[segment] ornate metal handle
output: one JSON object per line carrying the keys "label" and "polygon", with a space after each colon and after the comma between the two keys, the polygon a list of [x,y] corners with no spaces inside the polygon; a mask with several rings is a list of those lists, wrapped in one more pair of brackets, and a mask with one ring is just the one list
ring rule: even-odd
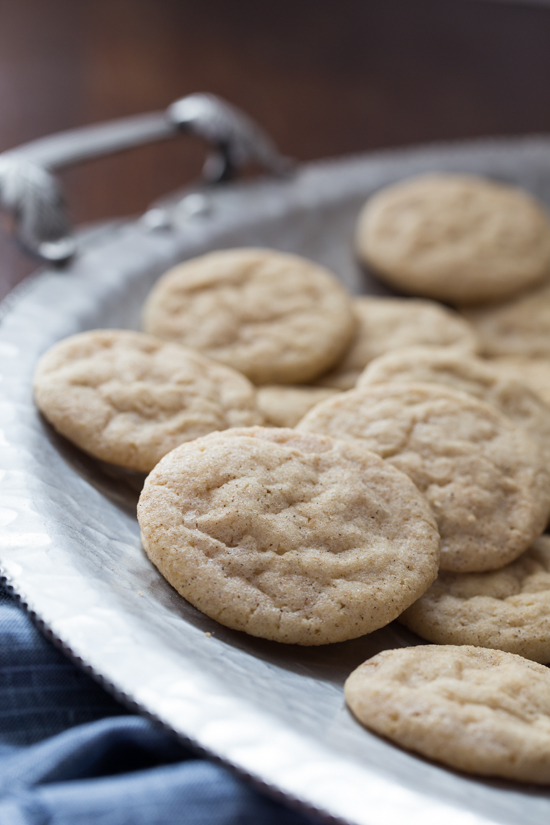
{"label": "ornate metal handle", "polygon": [[291,167],[291,162],[279,154],[269,137],[245,114],[225,101],[209,94],[194,94],[174,102],[165,112],[158,112],[65,132],[28,143],[15,149],[0,154],[0,206],[13,217],[19,239],[28,251],[49,262],[62,263],[74,254],[75,248],[59,184],[51,172],[88,160],[148,143],[176,137],[181,132],[193,134],[205,140],[214,150],[205,163],[202,176],[208,184],[228,180],[245,164],[254,162],[276,175],[286,174]]}

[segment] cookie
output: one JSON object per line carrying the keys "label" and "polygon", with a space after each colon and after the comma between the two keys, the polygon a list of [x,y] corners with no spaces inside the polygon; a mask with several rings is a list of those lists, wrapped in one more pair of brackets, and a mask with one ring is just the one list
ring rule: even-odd
{"label": "cookie", "polygon": [[350,675],[345,684],[345,694],[349,707],[360,722],[368,728],[405,748],[459,770],[475,774],[543,784],[550,783],[550,673],[546,667],[510,653],[467,646],[417,646],[382,652],[365,662]]}
{"label": "cookie", "polygon": [[440,384],[468,393],[496,407],[525,429],[540,445],[545,454],[546,463],[550,468],[550,407],[521,381],[522,373],[518,369],[514,377],[495,367],[492,362],[455,352],[423,347],[414,347],[382,356],[371,363],[357,380],[357,389],[377,384],[392,382],[415,382]]}
{"label": "cookie", "polygon": [[474,352],[478,348],[477,337],[472,326],[455,312],[434,302],[416,299],[383,298],[370,296],[353,299],[353,308],[358,320],[358,327],[352,344],[336,367],[316,381],[317,384],[344,390],[351,389],[355,384],[362,370],[374,359],[390,351],[416,345],[450,348]]}
{"label": "cookie", "polygon": [[143,317],[145,330],[162,338],[183,344],[244,373],[256,384],[283,384],[306,383],[328,369],[337,361],[352,339],[356,323],[349,296],[333,275],[319,265],[300,257],[265,249],[233,249],[208,254],[181,264],[164,275],[153,289],[145,305]]}
{"label": "cookie", "polygon": [[359,217],[356,232],[356,247],[359,258],[390,284],[405,292],[433,298],[454,304],[466,304],[504,299],[541,282],[550,274],[550,221],[543,206],[527,193],[516,188],[472,176],[448,174],[432,174],[410,179],[383,189],[368,200]]}
{"label": "cookie", "polygon": [[295,385],[266,385],[257,389],[256,400],[257,405],[264,418],[264,422],[267,426],[286,427],[293,428],[308,411],[316,404],[336,394],[338,390],[326,387]]}
{"label": "cookie", "polygon": [[512,300],[464,310],[463,314],[475,329],[479,337],[481,354],[490,358],[504,356],[536,358],[550,358],[550,284],[546,283],[538,289],[534,289]]}
{"label": "cookie", "polygon": [[317,645],[354,638],[387,624],[421,595],[438,574],[439,538],[431,510],[409,478],[360,445],[293,430],[257,427],[216,433],[185,444],[162,459],[147,479],[137,509],[144,547],[150,559],[178,592],[200,610],[230,628],[275,641],[305,645]]}
{"label": "cookie", "polygon": [[441,535],[441,569],[459,572],[470,572],[496,569],[518,558],[543,531],[550,515],[550,474],[544,467],[538,446],[523,430],[495,408],[473,397],[447,387],[427,384],[397,383],[376,385],[343,393],[316,406],[297,425],[298,431],[319,432],[339,438],[356,439],[410,476],[432,506]]}
{"label": "cookie", "polygon": [[550,406],[550,358],[531,358],[518,356],[516,357],[503,357],[491,359],[488,363],[503,377],[522,381],[533,392],[548,406]]}
{"label": "cookie", "polygon": [[399,617],[399,621],[426,640],[439,644],[471,645],[492,648],[518,654],[541,663],[550,663],[550,536],[544,535],[535,541],[530,549],[513,562],[497,571],[464,574],[441,572],[436,581],[422,597]]}
{"label": "cookie", "polygon": [[39,361],[35,375],[35,397],[38,407],[55,429],[85,451],[104,461],[148,473],[163,455],[182,443],[215,430],[261,423],[263,419],[256,407],[254,388],[245,377],[192,351],[138,332],[115,330],[92,330],[65,339],[46,352]]}

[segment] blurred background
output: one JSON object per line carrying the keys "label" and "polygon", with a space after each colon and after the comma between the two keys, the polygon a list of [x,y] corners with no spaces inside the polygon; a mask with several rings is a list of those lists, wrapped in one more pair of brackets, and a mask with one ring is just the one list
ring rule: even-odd
{"label": "blurred background", "polygon": [[[485,0],[243,0],[0,0],[0,152],[46,134],[95,122],[158,109],[191,92],[210,90],[244,109],[268,131],[282,152],[302,161],[393,146],[487,135],[550,132],[550,2]],[[179,141],[144,148],[65,172],[63,180],[74,223],[140,212],[153,200],[199,175],[205,148],[186,137]],[[0,298],[37,266],[0,230]]]}

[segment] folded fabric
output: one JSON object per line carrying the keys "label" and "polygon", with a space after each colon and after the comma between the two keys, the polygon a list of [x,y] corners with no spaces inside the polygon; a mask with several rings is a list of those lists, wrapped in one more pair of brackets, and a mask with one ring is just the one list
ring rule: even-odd
{"label": "folded fabric", "polygon": [[167,732],[150,721],[131,714],[77,668],[40,633],[24,611],[0,583],[0,825],[152,825],[313,825],[318,821],[272,800],[220,765],[198,757]]}

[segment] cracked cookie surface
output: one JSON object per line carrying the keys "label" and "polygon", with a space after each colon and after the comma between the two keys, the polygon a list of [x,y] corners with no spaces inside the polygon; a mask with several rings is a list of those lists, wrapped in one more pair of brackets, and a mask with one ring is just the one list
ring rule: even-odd
{"label": "cracked cookie surface", "polygon": [[387,353],[405,347],[420,346],[457,349],[463,352],[473,352],[478,349],[477,337],[472,326],[453,310],[431,301],[416,299],[384,298],[373,296],[361,296],[353,300],[353,308],[358,320],[358,327],[351,345],[339,363],[328,373],[317,380],[316,384],[347,390],[353,387],[362,371],[374,359]]}
{"label": "cracked cookie surface", "polygon": [[228,627],[280,642],[315,645],[355,638],[387,624],[424,592],[438,573],[439,537],[431,509],[409,479],[360,445],[292,430],[261,427],[215,433],[182,446],[165,457],[148,477],[137,509],[145,552],[173,587],[197,608]]}
{"label": "cracked cookie surface", "polygon": [[434,646],[430,645],[383,651],[357,668],[346,681],[345,694],[349,706],[359,721],[368,728],[410,750],[463,771],[476,774],[544,784],[550,783],[550,672],[546,667],[510,653],[468,646]]}
{"label": "cracked cookie surface", "polygon": [[441,568],[458,572],[482,571],[498,568],[518,557],[544,531],[550,511],[550,476],[543,463],[538,446],[524,431],[492,406],[462,392],[430,384],[411,384],[403,382],[366,387],[341,394],[316,406],[297,425],[298,431],[321,432],[337,438],[360,439],[363,444],[409,475],[428,500],[434,512],[441,535]]}
{"label": "cracked cookie surface", "polygon": [[210,253],[183,263],[166,273],[153,289],[145,305],[143,318],[145,331],[199,350],[209,357],[241,371],[257,384],[290,384],[307,382],[330,368],[347,347],[354,333],[356,321],[347,292],[328,270],[304,258],[267,249],[233,249]]}
{"label": "cracked cookie surface", "polygon": [[542,535],[528,550],[512,563],[498,570],[482,573],[458,574],[441,572],[432,586],[420,599],[399,617],[399,621],[425,639],[438,644],[467,644],[511,652],[542,663],[550,663],[550,536]]}
{"label": "cracked cookie surface", "polygon": [[82,449],[99,459],[131,469],[148,473],[163,455],[183,442],[216,430],[262,423],[262,417],[256,407],[254,388],[245,377],[190,350],[141,333],[121,330],[92,330],[64,339],[45,353],[39,361],[35,374],[35,397],[37,405],[54,428]]}
{"label": "cracked cookie surface", "polygon": [[359,216],[356,234],[356,246],[360,258],[391,284],[407,292],[453,303],[463,304],[504,299],[537,284],[550,274],[550,221],[542,204],[520,189],[473,176],[445,174],[431,174],[409,179],[381,190],[370,198]]}
{"label": "cracked cookie surface", "polygon": [[[357,389],[383,383],[402,382],[433,383],[451,387],[462,392],[466,392],[496,407],[527,431],[540,445],[545,455],[546,464],[550,467],[550,407],[521,380],[523,376],[521,368],[517,369],[515,375],[508,374],[493,361],[487,361],[460,353],[423,347],[411,347],[406,350],[390,353],[375,360],[366,368],[357,381]],[[550,377],[550,368],[546,371]]]}

